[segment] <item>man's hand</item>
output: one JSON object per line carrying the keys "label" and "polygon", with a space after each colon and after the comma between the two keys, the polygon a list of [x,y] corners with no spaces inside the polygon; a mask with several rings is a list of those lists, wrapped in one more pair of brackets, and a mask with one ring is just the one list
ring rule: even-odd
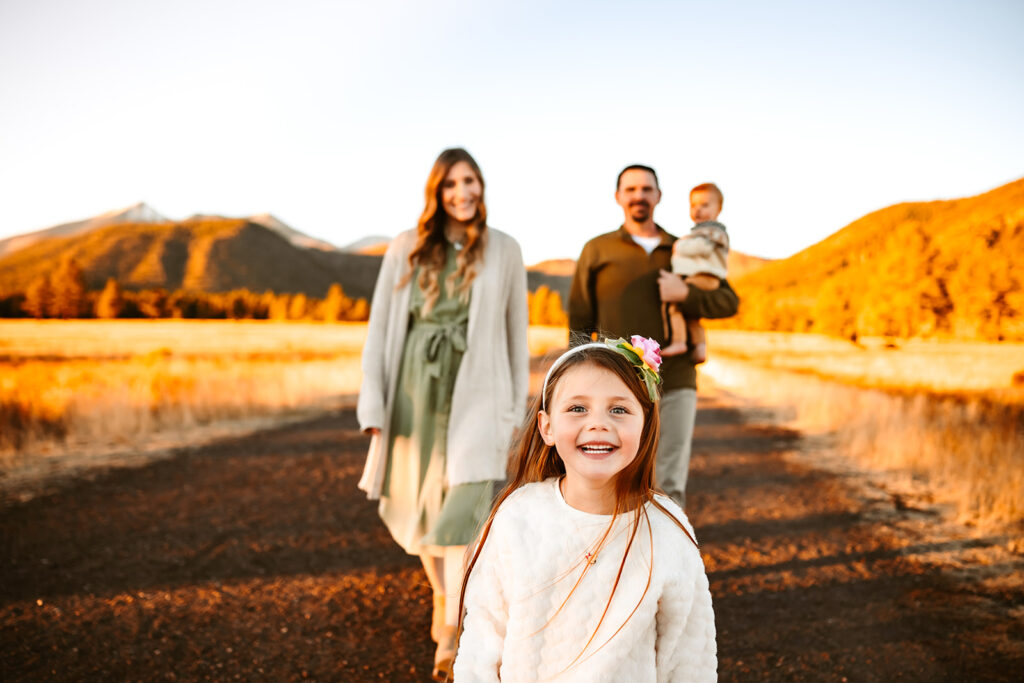
{"label": "man's hand", "polygon": [[689,287],[681,277],[665,270],[660,270],[658,281],[659,291],[662,302],[667,303],[672,303],[685,301],[689,292]]}

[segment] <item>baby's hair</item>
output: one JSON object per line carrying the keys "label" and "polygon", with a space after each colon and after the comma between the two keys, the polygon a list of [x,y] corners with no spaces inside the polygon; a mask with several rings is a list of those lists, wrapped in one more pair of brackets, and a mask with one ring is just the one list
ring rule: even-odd
{"label": "baby's hair", "polygon": [[724,205],[724,197],[719,187],[713,183],[701,183],[690,190],[690,198],[696,192],[703,191],[715,193],[719,201],[719,209]]}
{"label": "baby's hair", "polygon": [[[647,503],[660,510],[676,523],[696,546],[694,538],[679,520],[654,498],[654,467],[660,428],[660,420],[658,408],[630,360],[609,346],[588,345],[571,349],[555,361],[542,395],[536,396],[530,406],[513,449],[509,483],[497,497],[491,512],[471,550],[464,577],[459,606],[459,633],[461,637],[465,593],[470,575],[488,538],[496,514],[503,502],[515,491],[527,484],[565,475],[565,467],[555,448],[544,443],[537,425],[537,417],[543,404],[549,406],[561,378],[574,368],[589,365],[610,371],[623,381],[641,405],[644,419],[644,425],[636,457],[615,476],[615,504],[608,528],[598,543],[598,548],[604,543],[620,514],[634,513],[630,531],[618,571],[602,616],[586,644],[566,669],[571,668],[581,659],[596,635],[608,611],[622,575],[628,555],[640,526],[641,518],[647,520],[648,535],[652,532],[647,512]],[[584,562],[581,574],[552,619],[561,611],[590,567],[590,563]],[[653,566],[653,560],[648,569],[648,582],[640,599],[627,621],[639,607],[649,588]],[[611,636],[615,636],[625,625],[625,621]]]}

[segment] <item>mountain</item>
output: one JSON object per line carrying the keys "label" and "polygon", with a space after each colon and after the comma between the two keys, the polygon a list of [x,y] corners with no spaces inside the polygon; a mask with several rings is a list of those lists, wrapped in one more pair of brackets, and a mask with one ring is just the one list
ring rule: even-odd
{"label": "mountain", "polygon": [[[334,245],[297,230],[269,213],[247,216],[244,220],[263,226],[276,232],[284,237],[295,246],[326,251],[333,251],[337,249]],[[226,216],[206,214],[194,214],[185,220],[229,220]]]}
{"label": "mountain", "polygon": [[378,257],[297,247],[278,231],[247,219],[197,218],[178,222],[144,223],[121,223],[69,236],[44,239],[0,259],[0,293],[24,292],[32,281],[51,272],[62,259],[73,258],[82,268],[88,289],[101,289],[107,278],[113,277],[124,287],[132,289],[153,288],[214,292],[243,288],[258,292],[269,290],[322,297],[333,282],[339,282],[350,297],[370,297],[380,264]]}
{"label": "mountain", "polygon": [[527,266],[527,283],[529,291],[534,292],[541,286],[546,286],[549,290],[559,293],[563,308],[567,310],[572,278],[575,271],[575,259],[553,259],[540,262],[531,266]]}
{"label": "mountain", "polygon": [[381,256],[385,253],[392,238],[384,236],[374,235],[365,237],[341,248],[344,252]]}
{"label": "mountain", "polygon": [[740,315],[717,325],[759,330],[812,331],[844,336],[937,337],[989,340],[1024,340],[1024,178],[977,196],[951,200],[897,204],[866,215],[818,243],[786,259],[773,262],[731,282],[742,298]]}
{"label": "mountain", "polygon": [[773,259],[768,259],[743,253],[735,250],[730,250],[728,261],[728,270],[730,283],[735,281],[773,261]]}
{"label": "mountain", "polygon": [[168,220],[142,201],[127,208],[115,210],[90,218],[58,225],[53,227],[0,240],[0,258],[43,240],[80,234],[112,225],[128,223],[155,223],[164,222]]}
{"label": "mountain", "polygon": [[[53,227],[0,240],[0,258],[26,247],[46,239],[82,234],[112,225],[132,223],[164,223],[170,221],[143,201],[126,208],[115,210],[90,218],[58,225]],[[270,213],[263,213],[244,218],[253,223],[262,225],[282,235],[295,246],[330,251],[337,250],[334,245],[306,234],[293,228]],[[185,220],[231,220],[227,217],[219,215],[196,214]]]}
{"label": "mountain", "polygon": [[249,216],[248,220],[254,223],[262,225],[284,236],[294,245],[306,248],[328,251],[335,251],[336,247],[328,242],[315,238],[293,228],[271,214],[265,213]]}
{"label": "mountain", "polygon": [[549,276],[562,276],[571,278],[575,272],[576,261],[572,259],[551,259],[539,262],[527,268],[530,271],[540,273]]}

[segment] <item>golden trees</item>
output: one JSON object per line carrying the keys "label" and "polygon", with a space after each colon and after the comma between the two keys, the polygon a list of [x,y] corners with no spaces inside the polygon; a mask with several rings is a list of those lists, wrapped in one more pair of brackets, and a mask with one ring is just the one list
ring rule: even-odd
{"label": "golden trees", "polygon": [[53,295],[51,316],[62,318],[77,318],[86,313],[86,288],[82,270],[74,259],[65,259],[52,277],[51,284]]}
{"label": "golden trees", "polygon": [[104,288],[101,293],[96,303],[95,312],[97,318],[106,319],[119,318],[124,308],[124,302],[120,287],[114,278],[108,278]]}
{"label": "golden trees", "polygon": [[335,322],[345,319],[345,315],[353,302],[346,298],[340,284],[334,282],[329,289],[327,296],[323,302],[322,307],[322,318],[327,322]]}
{"label": "golden trees", "polygon": [[37,318],[51,317],[66,318],[77,318],[87,313],[87,295],[83,273],[77,263],[72,259],[65,259],[52,274],[38,276],[26,289],[23,310],[31,316]]}
{"label": "golden trees", "polygon": [[563,308],[559,292],[552,290],[546,285],[541,285],[534,292],[528,293],[529,324],[548,325],[566,325],[568,321],[566,313]]}
{"label": "golden trees", "polygon": [[[368,320],[369,304],[365,298],[355,299],[347,297],[339,284],[333,285],[323,300],[300,293],[296,294],[266,292],[259,294],[243,289],[214,293],[179,290],[169,293],[164,289],[123,290],[115,278],[109,278],[101,292],[91,294],[85,290],[80,273],[72,269],[59,271],[52,277],[37,278],[25,293],[0,298],[0,317],[9,309],[17,317],[18,311],[37,318],[59,317],[138,318],[318,320],[332,322]],[[58,282],[64,283],[58,288],[54,284]]]}
{"label": "golden trees", "polygon": [[24,311],[30,316],[36,318],[44,318],[49,317],[52,309],[53,293],[50,277],[42,276],[37,278],[30,284],[25,293],[25,299],[22,305]]}

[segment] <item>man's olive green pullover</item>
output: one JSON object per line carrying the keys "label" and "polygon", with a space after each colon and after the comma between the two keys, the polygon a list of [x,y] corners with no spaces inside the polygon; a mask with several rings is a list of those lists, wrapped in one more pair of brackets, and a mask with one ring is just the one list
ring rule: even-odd
{"label": "man's olive green pullover", "polygon": [[[674,236],[657,226],[661,241],[649,256],[624,227],[591,239],[584,247],[577,264],[570,295],[569,310],[569,325],[572,332],[589,336],[593,331],[619,338],[636,334],[655,339],[664,347],[666,340],[657,281],[660,269],[671,271],[670,261]],[[739,299],[726,280],[722,280],[720,289],[708,292],[691,286],[686,300],[679,305],[686,318],[725,318],[737,314]],[[696,388],[696,368],[685,355],[664,358],[661,372],[664,382],[663,389]]]}

